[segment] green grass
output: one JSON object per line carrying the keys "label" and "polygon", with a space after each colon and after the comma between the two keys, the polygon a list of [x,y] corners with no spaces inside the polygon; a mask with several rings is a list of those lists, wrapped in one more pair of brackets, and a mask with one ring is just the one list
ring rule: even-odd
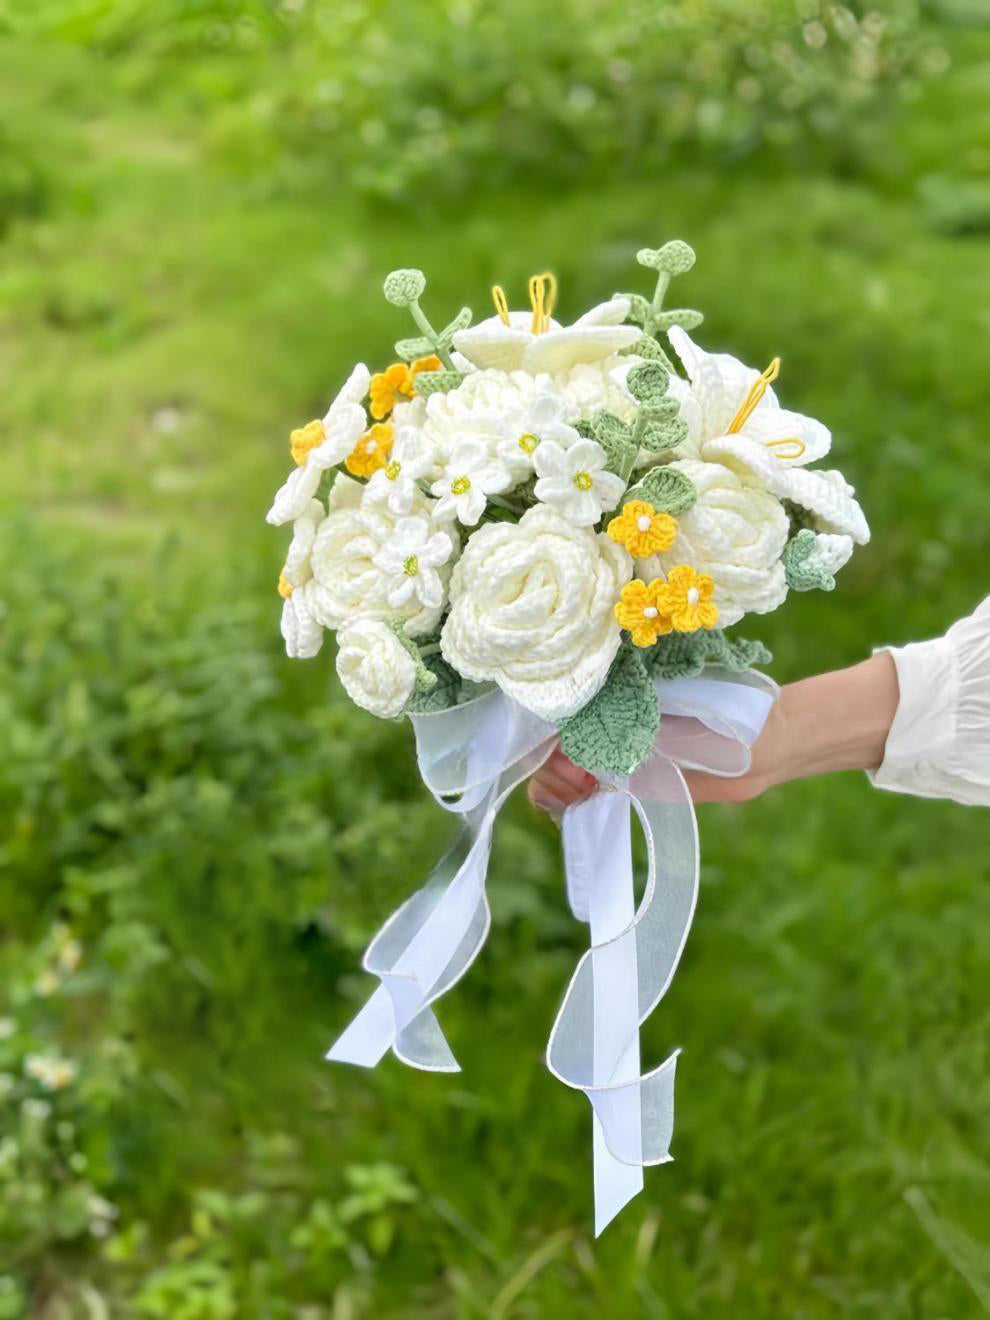
{"label": "green grass", "polygon": [[[990,455],[985,440],[989,231],[932,202],[924,180],[939,175],[945,196],[980,181],[989,52],[986,32],[944,30],[954,68],[872,129],[871,150],[856,168],[787,168],[763,155],[729,165],[705,150],[647,178],[587,173],[548,188],[525,171],[500,187],[473,185],[440,209],[363,199],[284,145],[277,172],[221,147],[238,104],[204,94],[201,123],[182,87],[148,92],[136,62],[22,36],[0,46],[0,71],[21,163],[0,251],[0,482],[4,605],[0,745],[2,980],[16,1033],[0,1043],[0,1072],[18,1070],[26,1050],[59,1048],[82,1065],[52,1114],[74,1130],[35,1139],[13,1100],[0,1118],[0,1135],[19,1142],[20,1173],[0,1186],[0,1316],[85,1314],[87,1288],[110,1300],[111,1315],[224,1316],[970,1316],[990,1291],[990,1165],[985,1148],[988,1077],[986,819],[976,810],[874,793],[859,775],[793,785],[744,808],[703,808],[702,903],[677,983],[645,1033],[649,1060],[682,1044],[674,1165],[648,1173],[646,1191],[598,1243],[591,1242],[590,1114],[546,1073],[541,1052],[584,933],[565,913],[555,830],[518,802],[500,824],[491,874],[494,931],[481,960],[439,1010],[464,1073],[422,1076],[389,1061],[373,1074],[323,1066],[320,1055],[371,987],[358,970],[361,949],[381,920],[427,871],[446,827],[415,781],[407,731],[355,712],[330,683],[330,659],[290,663],[280,653],[274,583],[285,542],[262,518],[286,465],[285,433],[323,405],[356,356],[382,364],[402,323],[378,292],[387,268],[421,264],[439,317],[466,301],[482,313],[492,281],[519,290],[530,270],[556,268],[565,317],[634,279],[636,247],[682,234],[700,254],[683,296],[706,311],[705,341],[760,363],[784,354],[783,398],[833,427],[835,460],[855,483],[875,531],[830,595],[801,596],[746,630],[770,644],[781,681],[941,630],[986,592]],[[81,968],[49,999],[34,990],[60,917],[84,944]],[[109,1239],[92,1238],[74,1190],[81,1179],[120,1208]]]}

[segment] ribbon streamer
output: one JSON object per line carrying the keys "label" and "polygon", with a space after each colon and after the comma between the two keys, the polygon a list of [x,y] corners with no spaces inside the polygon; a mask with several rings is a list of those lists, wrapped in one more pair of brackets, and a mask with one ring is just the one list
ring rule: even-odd
{"label": "ribbon streamer", "polygon": [[[639,1031],[670,985],[690,929],[698,893],[698,840],[693,804],[681,771],[688,767],[730,777],[744,773],[750,763],[750,750],[777,695],[776,685],[757,671],[735,674],[712,668],[700,678],[656,681],[663,718],[652,758],[629,777],[605,782],[592,798],[565,811],[563,837],[568,898],[574,915],[590,924],[591,947],[580,959],[554,1024],[547,1050],[547,1066],[563,1083],[586,1094],[592,1106],[596,1236],[643,1187],[643,1166],[670,1161],[676,1051],[653,1071],[641,1075]],[[430,1005],[467,972],[484,942],[490,922],[485,883],[495,818],[511,791],[545,762],[556,742],[556,731],[497,690],[453,710],[413,717],[421,776],[440,806],[463,817],[464,827],[456,843],[420,890],[396,911],[367,948],[363,965],[381,984],[327,1054],[327,1060],[373,1067],[390,1048],[405,1063],[429,1071],[459,1070]],[[630,836],[631,813],[636,812],[647,844],[648,872],[640,907],[635,909]]]}

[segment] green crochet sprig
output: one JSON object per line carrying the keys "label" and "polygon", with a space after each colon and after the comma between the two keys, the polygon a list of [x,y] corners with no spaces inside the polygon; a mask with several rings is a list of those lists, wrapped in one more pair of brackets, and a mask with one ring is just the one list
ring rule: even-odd
{"label": "green crochet sprig", "polygon": [[834,590],[836,584],[834,575],[821,561],[818,551],[818,537],[812,529],[802,528],[789,540],[782,554],[782,560],[787,584],[790,589],[800,591],[818,589],[828,591]]}
{"label": "green crochet sprig", "polygon": [[657,271],[657,280],[652,300],[636,293],[617,295],[628,298],[630,302],[629,320],[643,327],[643,338],[631,347],[628,352],[660,362],[672,371],[674,367],[659,341],[659,336],[675,325],[687,330],[694,329],[703,322],[703,314],[697,310],[685,308],[664,310],[663,303],[672,278],[690,270],[695,262],[695,253],[688,244],[680,240],[672,240],[658,249],[641,249],[635,258],[641,266]]}
{"label": "green crochet sprig", "polygon": [[607,773],[625,775],[632,773],[651,753],[660,724],[660,711],[655,688],[640,651],[625,642],[618,652],[602,688],[580,711],[561,722],[559,732],[561,749],[569,759],[592,774]]}
{"label": "green crochet sprig", "polygon": [[654,646],[642,652],[644,666],[651,677],[670,679],[696,676],[711,664],[735,672],[759,665],[771,663],[772,655],[762,643],[754,640],[728,638],[721,629],[702,630],[692,633],[670,633],[660,638]]}
{"label": "green crochet sprig", "polygon": [[[448,373],[460,377],[450,357],[454,334],[470,325],[472,317],[471,309],[464,306],[440,332],[435,329],[420,306],[420,299],[426,287],[426,278],[422,271],[415,269],[398,269],[389,273],[384,282],[383,291],[387,300],[395,306],[408,308],[421,334],[417,336],[398,340],[395,344],[395,351],[400,358],[407,362],[432,355],[439,357],[447,370],[442,373],[422,373],[417,389],[422,389],[422,376],[430,375],[447,377]],[[434,383],[434,388],[450,389],[460,381],[448,383]]]}
{"label": "green crochet sprig", "polygon": [[622,506],[632,500],[643,500],[648,502],[659,512],[664,512],[674,517],[679,517],[693,506],[697,499],[697,491],[692,481],[682,472],[672,466],[659,466],[648,470],[638,482],[627,490],[621,501]]}

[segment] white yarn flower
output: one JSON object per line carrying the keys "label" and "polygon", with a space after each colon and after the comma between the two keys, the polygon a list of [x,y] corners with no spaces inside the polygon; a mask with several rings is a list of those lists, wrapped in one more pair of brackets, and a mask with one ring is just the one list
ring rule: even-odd
{"label": "white yarn flower", "polygon": [[381,718],[395,718],[401,713],[413,692],[416,678],[416,663],[390,627],[384,622],[369,619],[357,621],[342,629],[338,635],[337,674],[347,694],[356,704]]}
{"label": "white yarn flower", "polygon": [[494,680],[510,697],[546,720],[557,721],[580,710],[602,686],[621,640],[613,608],[631,574],[630,556],[606,536],[575,525],[545,504],[529,508],[518,523],[488,523],[472,535],[451,577],[450,591],[451,608],[440,638],[443,657],[463,676],[476,681]]}
{"label": "white yarn flower", "polygon": [[525,480],[533,473],[536,449],[544,442],[552,442],[565,449],[580,441],[580,433],[565,422],[566,402],[562,395],[545,388],[533,393],[524,407],[518,411],[505,413],[502,423],[503,438],[497,443],[496,452],[512,473],[515,485]]}
{"label": "white yarn flower", "polygon": [[362,402],[368,392],[371,374],[365,364],[358,364],[330,406],[322,421],[314,421],[292,434],[290,444],[297,466],[276,494],[273,504],[266,517],[269,524],[280,525],[298,518],[316,493],[323,471],[342,462],[351,452],[367,426],[367,417]]}
{"label": "white yarn flower", "polygon": [[850,536],[855,542],[866,543],[870,536],[868,525],[851,487],[837,470],[808,471],[805,466],[826,456],[832,443],[829,430],[815,419],[781,408],[770,386],[748,412],[744,406],[761,374],[727,354],[710,354],[699,348],[684,330],[673,326],[668,335],[688,374],[688,383],[672,377],[668,392],[678,400],[690,433],[677,451],[679,457],[698,458],[731,468],[750,482],[756,482],[780,499],[787,499],[812,512],[817,530]]}
{"label": "white yarn flower", "polygon": [[551,319],[548,328],[541,333],[533,333],[531,312],[511,312],[508,326],[497,315],[454,335],[454,347],[469,363],[481,369],[495,368],[504,371],[524,370],[533,376],[544,371],[554,375],[581,363],[598,361],[634,344],[642,336],[639,327],[621,324],[628,314],[630,304],[627,298],[618,297],[595,307],[566,329]]}
{"label": "white yarn flower", "polygon": [[604,510],[615,508],[627,485],[619,476],[606,470],[607,454],[596,441],[580,438],[566,450],[550,439],[541,443],[533,455],[535,469],[538,478],[533,489],[537,499],[552,506],[578,526],[591,526],[599,520]]}
{"label": "white yarn flower", "polygon": [[643,363],[645,359],[634,355],[613,355],[593,363],[581,363],[554,377],[553,387],[563,398],[569,420],[589,420],[602,410],[607,411],[628,423],[635,419],[639,405],[625,386],[625,379],[631,369]]}
{"label": "white yarn flower", "polygon": [[384,503],[390,512],[396,515],[406,515],[412,507],[419,489],[417,482],[430,476],[433,471],[435,460],[434,448],[421,432],[411,427],[405,427],[397,433],[388,464],[373,473],[364,491],[364,502],[369,505]]}
{"label": "white yarn flower", "polygon": [[480,440],[472,439],[459,443],[445,462],[441,476],[431,487],[432,494],[439,499],[433,514],[437,521],[456,519],[468,526],[476,525],[484,511],[488,495],[502,492],[510,488],[513,482],[509,467]]}
{"label": "white yarn flower", "polygon": [[[390,620],[399,617],[406,619],[406,632],[412,636],[433,630],[439,620],[443,605],[426,607],[414,596],[398,607],[389,603],[390,576],[376,562],[380,551],[390,541],[397,521],[383,506],[374,509],[361,505],[362,485],[340,473],[331,491],[328,514],[319,527],[311,550],[312,581],[303,588],[311,615],[327,628],[338,629],[358,619]],[[412,506],[412,513],[429,518],[432,502],[419,493]],[[438,570],[444,582],[450,574],[447,565]]]}
{"label": "white yarn flower", "polygon": [[419,516],[401,518],[395,525],[391,536],[376,556],[375,563],[385,573],[387,580],[387,599],[390,606],[403,607],[414,597],[424,606],[432,609],[442,606],[446,589],[438,570],[449,561],[454,550],[454,540],[447,531],[434,531],[427,518]]}
{"label": "white yarn flower", "polygon": [[718,626],[727,627],[749,613],[765,613],[777,608],[788,594],[781,556],[789,535],[789,519],[777,499],[754,483],[746,483],[736,472],[717,464],[693,460],[679,460],[671,463],[694,483],[699,498],[691,508],[678,516],[677,535],[667,551],[637,563],[637,576],[648,582],[667,575],[677,565],[686,564],[714,579],[714,602],[719,611]]}
{"label": "white yarn flower", "polygon": [[281,630],[289,658],[310,658],[319,652],[323,638],[323,627],[314,616],[310,606],[311,593],[307,588],[312,579],[311,554],[317,531],[326,514],[324,506],[317,500],[311,500],[305,510],[294,522],[293,535],[279,581],[279,590],[284,598],[281,622]]}

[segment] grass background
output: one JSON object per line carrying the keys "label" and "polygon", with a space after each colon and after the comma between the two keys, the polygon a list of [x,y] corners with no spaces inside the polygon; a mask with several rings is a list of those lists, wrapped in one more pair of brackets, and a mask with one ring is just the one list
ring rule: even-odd
{"label": "grass background", "polygon": [[[303,665],[281,655],[273,584],[285,546],[262,518],[284,470],[286,431],[319,410],[357,356],[382,365],[402,326],[379,292],[388,268],[422,265],[438,316],[552,265],[565,319],[635,278],[635,249],[683,235],[700,256],[682,295],[707,313],[703,341],[759,363],[784,353],[784,401],[826,419],[875,531],[830,596],[801,596],[747,630],[770,644],[780,682],[944,629],[987,591],[986,349],[990,324],[990,36],[982,4],[681,3],[609,4],[237,4],[214,0],[8,0],[0,6],[0,558],[3,568],[0,626],[0,1317],[555,1316],[970,1316],[990,1305],[986,822],[977,810],[874,793],[859,775],[792,785],[744,808],[703,807],[702,905],[677,983],[646,1032],[650,1059],[681,1043],[675,1158],[599,1242],[591,1242],[590,1125],[586,1107],[545,1073],[541,1051],[583,936],[564,908],[556,831],[519,802],[500,823],[490,885],[495,927],[483,957],[441,1011],[463,1074],[434,1078],[388,1062],[372,1075],[325,1066],[320,1055],[368,992],[359,953],[382,919],[427,871],[444,827],[414,779],[407,728],[375,722],[343,701],[326,655]],[[68,1057],[79,1071],[52,1093],[24,1073],[31,1053]]]}

